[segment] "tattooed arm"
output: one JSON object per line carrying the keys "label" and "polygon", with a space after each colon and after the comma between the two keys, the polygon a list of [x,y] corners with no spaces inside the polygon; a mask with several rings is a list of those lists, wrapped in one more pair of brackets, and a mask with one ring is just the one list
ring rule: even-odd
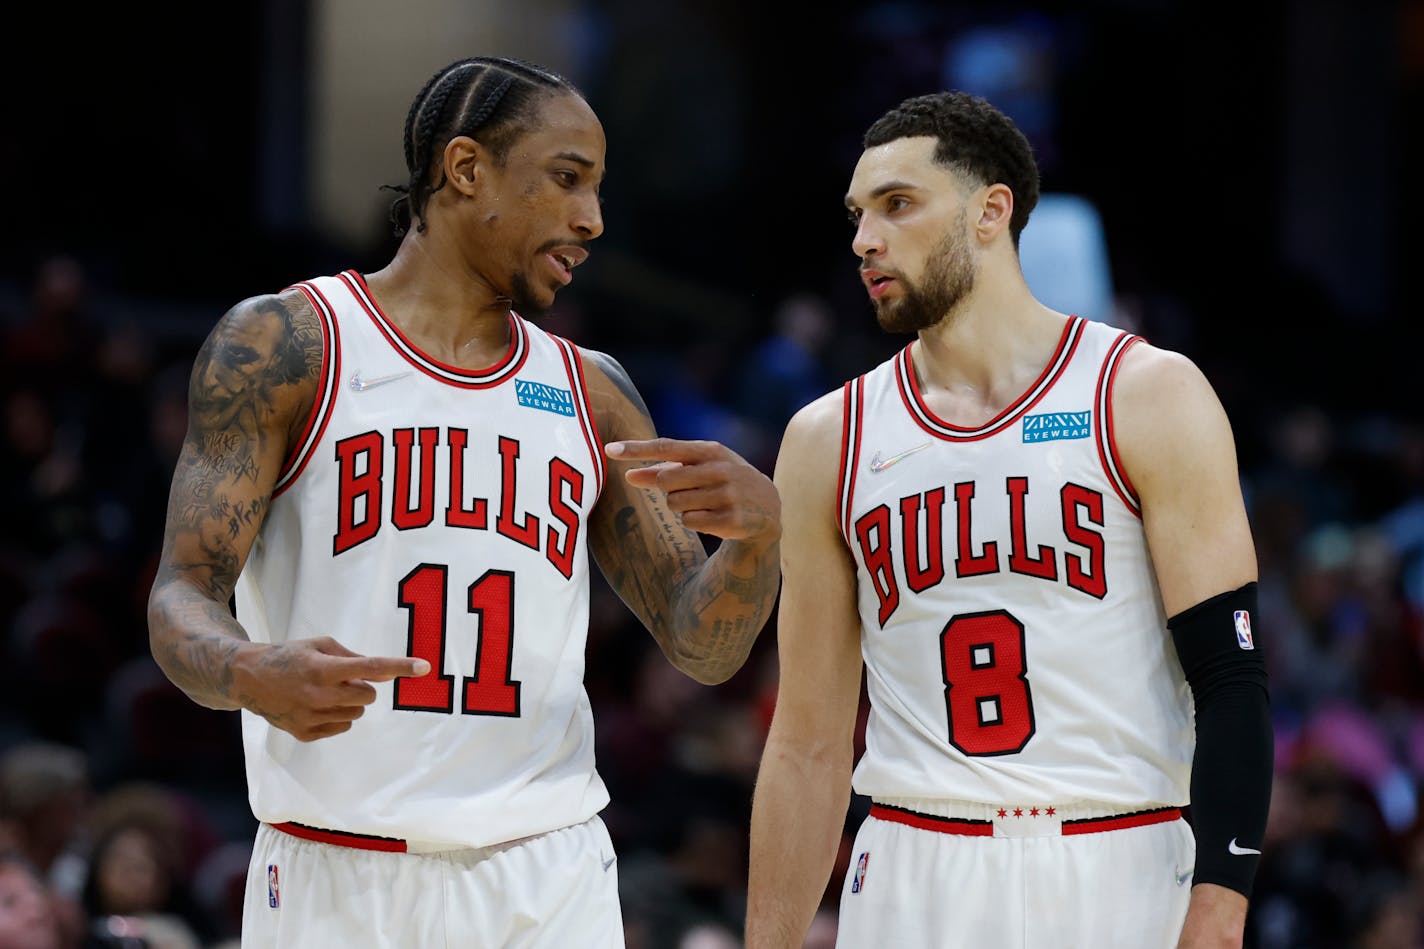
{"label": "tattooed arm", "polygon": [[312,410],[324,342],[314,313],[299,291],[279,296],[254,297],[237,305],[218,322],[197,355],[189,385],[189,426],[172,481],[162,553],[148,607],[151,652],[162,669],[194,702],[216,709],[247,708],[305,741],[346,731],[376,693],[362,679],[379,679],[412,672],[412,661],[357,657],[330,637],[272,645],[252,643],[227,606],[238,577],[267,512],[275,479]]}
{"label": "tattooed arm", "polygon": [[[770,479],[721,443],[658,438],[648,410],[622,366],[607,355],[584,350],[584,363],[596,420],[610,460],[608,482],[591,519],[591,548],[608,582],[648,628],[672,664],[701,683],[714,684],[727,680],[741,667],[773,607],[779,584],[780,499]],[[710,559],[698,531],[723,538]]]}

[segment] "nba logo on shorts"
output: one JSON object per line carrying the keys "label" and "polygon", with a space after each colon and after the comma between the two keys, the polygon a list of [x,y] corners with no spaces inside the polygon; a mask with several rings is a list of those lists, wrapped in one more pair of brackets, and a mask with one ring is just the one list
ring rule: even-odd
{"label": "nba logo on shorts", "polygon": [[859,857],[851,888],[851,893],[859,893],[862,888],[868,862],[868,852],[863,852]]}
{"label": "nba logo on shorts", "polygon": [[1236,610],[1234,614],[1234,625],[1239,648],[1243,650],[1254,650],[1254,644],[1250,621],[1249,612],[1244,610]]}
{"label": "nba logo on shorts", "polygon": [[280,904],[279,881],[278,867],[274,864],[267,866],[268,901],[270,908],[279,908]]}

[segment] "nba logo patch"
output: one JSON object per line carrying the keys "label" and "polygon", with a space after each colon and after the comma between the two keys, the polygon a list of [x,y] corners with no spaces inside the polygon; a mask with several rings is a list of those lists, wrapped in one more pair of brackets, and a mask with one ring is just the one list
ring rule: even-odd
{"label": "nba logo patch", "polygon": [[1243,650],[1254,650],[1254,644],[1250,621],[1249,612],[1244,610],[1236,610],[1234,614],[1234,625],[1239,648]]}
{"label": "nba logo patch", "polygon": [[859,856],[851,888],[851,893],[858,893],[861,891],[868,863],[868,852],[864,852]]}
{"label": "nba logo patch", "polygon": [[277,865],[272,864],[267,866],[268,902],[270,908],[276,909],[280,907],[279,875]]}

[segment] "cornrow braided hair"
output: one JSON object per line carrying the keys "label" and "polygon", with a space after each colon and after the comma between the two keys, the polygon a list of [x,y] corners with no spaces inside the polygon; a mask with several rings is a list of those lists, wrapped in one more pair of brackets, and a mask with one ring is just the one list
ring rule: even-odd
{"label": "cornrow braided hair", "polygon": [[946,91],[906,99],[872,124],[863,137],[863,146],[868,149],[905,137],[932,136],[937,138],[934,160],[984,184],[1002,183],[1009,187],[1015,199],[1009,229],[1015,247],[1039,196],[1039,174],[1030,142],[1011,119],[983,98],[959,91]]}
{"label": "cornrow braided hair", "polygon": [[382,190],[396,191],[400,196],[391,204],[390,217],[397,238],[405,234],[413,220],[421,233],[425,230],[424,211],[429,197],[447,184],[443,171],[436,182],[433,171],[450,140],[463,135],[478,139],[489,151],[496,162],[504,162],[513,143],[531,126],[540,97],[556,90],[581,94],[566,78],[529,62],[505,57],[471,57],[453,62],[430,77],[412,102],[405,122],[403,148],[409,179],[406,185],[383,185]]}

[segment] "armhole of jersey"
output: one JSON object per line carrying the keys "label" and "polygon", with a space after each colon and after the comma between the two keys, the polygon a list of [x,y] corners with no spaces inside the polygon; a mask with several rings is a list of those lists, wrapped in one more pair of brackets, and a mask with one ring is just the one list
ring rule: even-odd
{"label": "armhole of jersey", "polygon": [[838,476],[839,519],[843,536],[848,546],[853,550],[855,546],[853,527],[851,521],[856,473],[860,451],[864,384],[864,376],[860,376],[846,383],[843,389],[843,414],[840,458]]}
{"label": "armhole of jersey", "polygon": [[560,348],[574,396],[575,409],[593,465],[595,478],[594,504],[601,495],[606,477],[606,463],[601,449],[602,443],[590,402],[580,352],[577,346],[562,338],[549,334]]}
{"label": "armhole of jersey", "polygon": [[272,498],[280,495],[300,476],[322,436],[331,417],[339,388],[340,364],[340,349],[338,329],[330,304],[313,284],[305,282],[296,286],[307,298],[318,316],[323,342],[322,362],[317,391],[311,413],[297,445],[284,464],[273,489]]}
{"label": "armhole of jersey", "polygon": [[1140,500],[1127,474],[1116,447],[1112,411],[1112,394],[1115,377],[1123,356],[1130,347],[1142,341],[1142,337],[1124,331],[1111,345],[1102,365],[1097,385],[1095,437],[1099,455],[1105,474],[1117,494],[1132,514],[1140,519],[1142,515]]}

